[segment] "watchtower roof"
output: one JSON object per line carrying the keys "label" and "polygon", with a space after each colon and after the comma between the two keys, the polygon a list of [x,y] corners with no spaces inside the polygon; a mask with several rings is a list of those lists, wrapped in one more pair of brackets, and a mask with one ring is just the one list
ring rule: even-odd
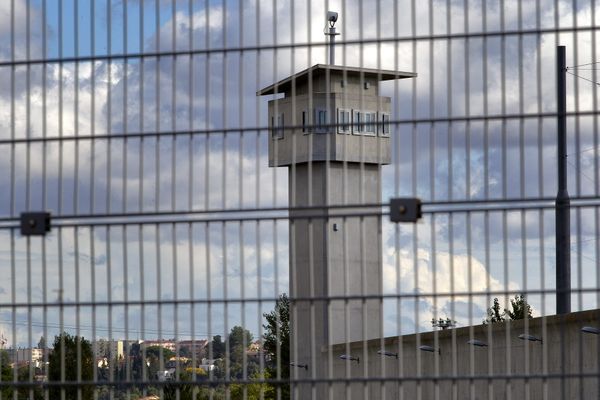
{"label": "watchtower roof", "polygon": [[348,76],[362,76],[366,79],[371,79],[375,78],[379,81],[384,81],[400,79],[413,78],[417,76],[417,73],[409,72],[377,69],[323,64],[317,64],[313,66],[277,82],[258,91],[257,96],[277,94],[278,93],[286,93],[291,91],[293,82],[298,85],[305,83],[309,76],[317,77],[328,72],[344,73]]}

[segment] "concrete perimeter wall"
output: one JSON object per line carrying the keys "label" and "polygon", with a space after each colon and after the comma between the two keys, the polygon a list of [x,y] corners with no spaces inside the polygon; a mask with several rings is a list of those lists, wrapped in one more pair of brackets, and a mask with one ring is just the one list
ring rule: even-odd
{"label": "concrete perimeter wall", "polygon": [[[328,376],[335,379],[351,379],[347,382],[329,383],[323,382],[316,385],[327,385],[326,392],[334,399],[529,399],[596,399],[600,397],[599,335],[580,332],[583,326],[600,327],[600,309],[560,315],[488,325],[479,325],[454,329],[336,345],[322,349],[320,355],[321,371],[329,371]],[[518,339],[520,334],[528,334],[540,338],[543,342]],[[479,347],[466,343],[473,339],[488,343],[488,347]],[[398,354],[398,358],[380,355],[376,352],[381,349]],[[339,359],[343,353],[360,358],[360,362]],[[423,344],[439,350],[435,352],[418,350]]]}

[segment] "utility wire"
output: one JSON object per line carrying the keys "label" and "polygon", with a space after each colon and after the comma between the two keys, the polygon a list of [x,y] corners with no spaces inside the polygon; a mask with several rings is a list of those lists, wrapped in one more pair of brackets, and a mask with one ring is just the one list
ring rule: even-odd
{"label": "utility wire", "polygon": [[[158,329],[146,329],[142,332],[141,329],[133,329],[129,328],[127,331],[124,327],[114,327],[110,328],[102,326],[98,326],[94,327],[86,324],[75,325],[71,324],[67,324],[49,323],[43,324],[42,322],[30,321],[17,321],[2,319],[0,323],[6,325],[11,324],[22,326],[46,327],[60,329],[79,329],[82,331],[91,331],[94,329],[97,331],[106,332],[129,333],[130,335],[138,335],[142,333],[155,336],[158,332]],[[205,336],[209,338],[215,335],[220,335],[224,332],[215,332],[211,333],[194,331],[184,331],[178,330],[178,337],[184,336],[185,337],[189,336],[193,333],[196,335]],[[162,330],[163,336],[174,336],[175,332],[176,331]],[[149,339],[141,338],[141,340],[156,340],[154,339]],[[188,340],[186,339],[177,339],[180,340]],[[170,340],[164,338],[162,340]],[[198,341],[203,339],[197,339]]]}
{"label": "utility wire", "polygon": [[595,146],[594,147],[590,147],[585,149],[578,152],[573,152],[567,154],[569,155],[581,154],[583,153],[598,149],[600,149],[599,147]]}
{"label": "utility wire", "polygon": [[574,163],[569,160],[567,160],[567,163],[572,166],[575,170],[575,171],[591,181],[591,182],[595,184],[595,181],[585,173],[579,168],[578,170],[577,166]]}
{"label": "utility wire", "polygon": [[584,64],[582,64],[570,67],[566,67],[568,68],[566,69],[575,68],[586,66],[598,64],[600,63],[600,61],[595,61],[597,62],[592,62]]}
{"label": "utility wire", "polygon": [[597,82],[587,78],[581,76],[573,73],[571,72],[567,69],[566,73],[567,73],[574,76],[589,82],[600,86],[600,83]]}

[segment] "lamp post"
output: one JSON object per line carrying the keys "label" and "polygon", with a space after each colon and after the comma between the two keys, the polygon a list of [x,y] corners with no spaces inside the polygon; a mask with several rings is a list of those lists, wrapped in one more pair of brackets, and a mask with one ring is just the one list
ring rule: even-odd
{"label": "lamp post", "polygon": [[556,307],[556,314],[570,313],[571,309],[570,260],[570,200],[567,188],[567,151],[566,128],[566,67],[565,46],[557,46],[557,110],[558,186],[558,191],[555,203],[555,216],[556,264],[556,290],[557,294]]}
{"label": "lamp post", "polygon": [[336,31],[335,24],[338,18],[338,12],[328,11],[327,14],[327,24],[325,34],[327,36],[329,36],[329,65],[335,65],[335,36],[340,35]]}

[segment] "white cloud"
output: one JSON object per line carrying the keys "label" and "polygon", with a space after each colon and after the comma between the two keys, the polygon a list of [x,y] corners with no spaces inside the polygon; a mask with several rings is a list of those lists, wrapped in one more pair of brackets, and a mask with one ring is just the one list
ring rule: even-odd
{"label": "white cloud", "polygon": [[[28,3],[26,0],[0,1],[0,60],[5,61],[11,60],[13,55],[13,41],[14,43],[14,58],[18,60],[27,58],[27,38],[29,35],[29,51],[32,57],[39,55],[41,50],[41,38],[43,25],[41,19],[41,12],[35,7],[27,7]],[[29,15],[29,33],[27,30],[28,26],[26,21]]]}
{"label": "white cloud", "polygon": [[[434,257],[428,249],[419,248],[415,258],[411,252],[403,249],[396,253],[395,248],[388,248],[384,253],[383,274],[384,292],[390,294],[407,294],[414,293],[419,295],[418,300],[425,303],[427,307],[420,306],[420,315],[409,314],[404,316],[415,321],[427,320],[433,317],[449,317],[465,325],[481,322],[485,315],[477,315],[478,311],[487,309],[489,302],[485,291],[518,291],[519,285],[513,281],[508,282],[506,286],[498,279],[492,275],[487,267],[474,256],[458,253],[453,254],[443,251],[437,251]],[[453,303],[472,304],[474,309],[471,322],[464,313],[452,315]],[[484,293],[478,296],[454,295],[452,293],[470,293]],[[437,293],[439,297],[432,296],[433,293]]]}

